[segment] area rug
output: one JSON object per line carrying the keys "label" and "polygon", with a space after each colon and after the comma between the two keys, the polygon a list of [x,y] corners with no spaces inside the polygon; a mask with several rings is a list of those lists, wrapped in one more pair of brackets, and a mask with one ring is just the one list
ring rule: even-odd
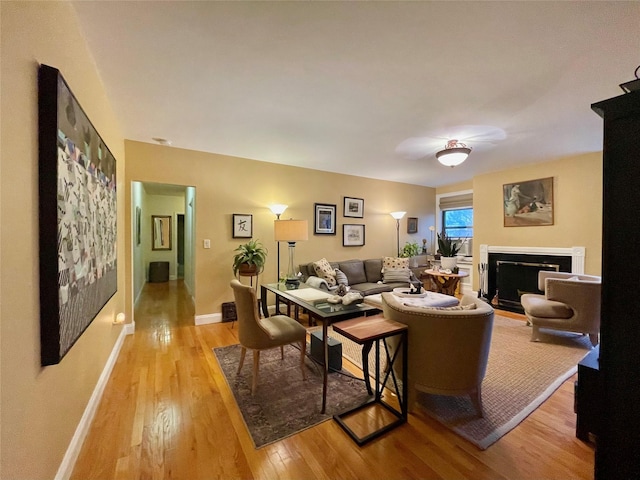
{"label": "area rug", "polygon": [[[524,322],[495,315],[494,325],[486,375],[482,385],[484,417],[478,418],[469,396],[456,397],[420,394],[418,402],[428,414],[482,450],[487,448],[515,427],[537,408],[566,380],[576,372],[577,364],[592,348],[588,336],[541,329],[540,342],[530,342],[531,329]],[[328,334],[343,342],[343,356],[361,368],[361,347],[330,330]],[[372,353],[369,358],[371,373],[373,358]]]}
{"label": "area rug", "polygon": [[300,368],[300,351],[291,345],[285,346],[283,361],[278,348],[261,352],[258,383],[255,395],[251,396],[251,388],[253,364],[251,351],[247,353],[241,374],[236,374],[240,356],[241,346],[235,345],[213,349],[213,350],[235,399],[256,448],[259,448],[331,419],[334,414],[341,413],[364,402],[369,398],[363,381],[344,374],[334,372],[329,375],[327,394],[327,406],[325,414],[320,413],[322,400],[323,372],[322,367],[307,358],[306,363],[307,380],[303,382]]}

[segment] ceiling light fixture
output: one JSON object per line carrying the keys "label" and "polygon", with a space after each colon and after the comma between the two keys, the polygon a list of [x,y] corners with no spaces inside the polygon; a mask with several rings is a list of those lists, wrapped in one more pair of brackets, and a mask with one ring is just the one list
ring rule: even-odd
{"label": "ceiling light fixture", "polygon": [[465,144],[460,142],[456,139],[453,139],[448,141],[448,142],[444,149],[436,153],[436,157],[441,164],[452,167],[459,165],[464,162],[472,150]]}
{"label": "ceiling light fixture", "polygon": [[172,145],[172,141],[164,138],[157,137],[153,137],[152,140],[153,140],[159,144],[165,146],[170,146]]}

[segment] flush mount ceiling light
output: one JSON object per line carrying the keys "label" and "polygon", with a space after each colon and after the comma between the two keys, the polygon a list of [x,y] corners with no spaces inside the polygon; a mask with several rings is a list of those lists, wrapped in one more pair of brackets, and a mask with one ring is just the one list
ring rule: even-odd
{"label": "flush mount ceiling light", "polygon": [[459,165],[464,162],[472,150],[465,144],[460,142],[456,139],[453,139],[448,141],[448,142],[444,149],[436,153],[436,157],[441,164],[452,167]]}
{"label": "flush mount ceiling light", "polygon": [[153,140],[159,144],[165,146],[170,146],[172,145],[172,141],[164,138],[157,137],[153,137],[152,140]]}

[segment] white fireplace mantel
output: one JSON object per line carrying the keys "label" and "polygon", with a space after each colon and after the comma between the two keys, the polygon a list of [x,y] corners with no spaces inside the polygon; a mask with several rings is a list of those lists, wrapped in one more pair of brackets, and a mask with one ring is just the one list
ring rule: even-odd
{"label": "white fireplace mantel", "polygon": [[480,263],[488,264],[488,257],[489,253],[497,253],[535,255],[566,256],[570,256],[572,260],[572,268],[571,273],[580,274],[584,274],[585,252],[585,247],[574,246],[569,248],[553,247],[528,247],[520,246],[516,247],[512,246],[494,246],[483,244],[480,247]]}

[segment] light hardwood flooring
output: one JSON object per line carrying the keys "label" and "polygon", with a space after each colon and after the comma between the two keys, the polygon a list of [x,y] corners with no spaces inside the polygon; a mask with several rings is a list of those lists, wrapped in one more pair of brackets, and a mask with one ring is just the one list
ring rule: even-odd
{"label": "light hardwood flooring", "polygon": [[[566,381],[548,400],[517,427],[484,452],[430,418],[418,407],[416,414],[410,414],[408,423],[363,447],[359,447],[331,420],[259,450],[254,448],[241,416],[212,351],[216,347],[238,343],[237,327],[228,322],[194,327],[192,304],[180,280],[146,285],[136,310],[136,329],[134,335],[127,337],[72,475],[72,479],[316,479],[593,479],[594,452],[592,447],[575,438],[575,415],[573,411],[573,378]],[[500,312],[515,319],[523,316]]]}

